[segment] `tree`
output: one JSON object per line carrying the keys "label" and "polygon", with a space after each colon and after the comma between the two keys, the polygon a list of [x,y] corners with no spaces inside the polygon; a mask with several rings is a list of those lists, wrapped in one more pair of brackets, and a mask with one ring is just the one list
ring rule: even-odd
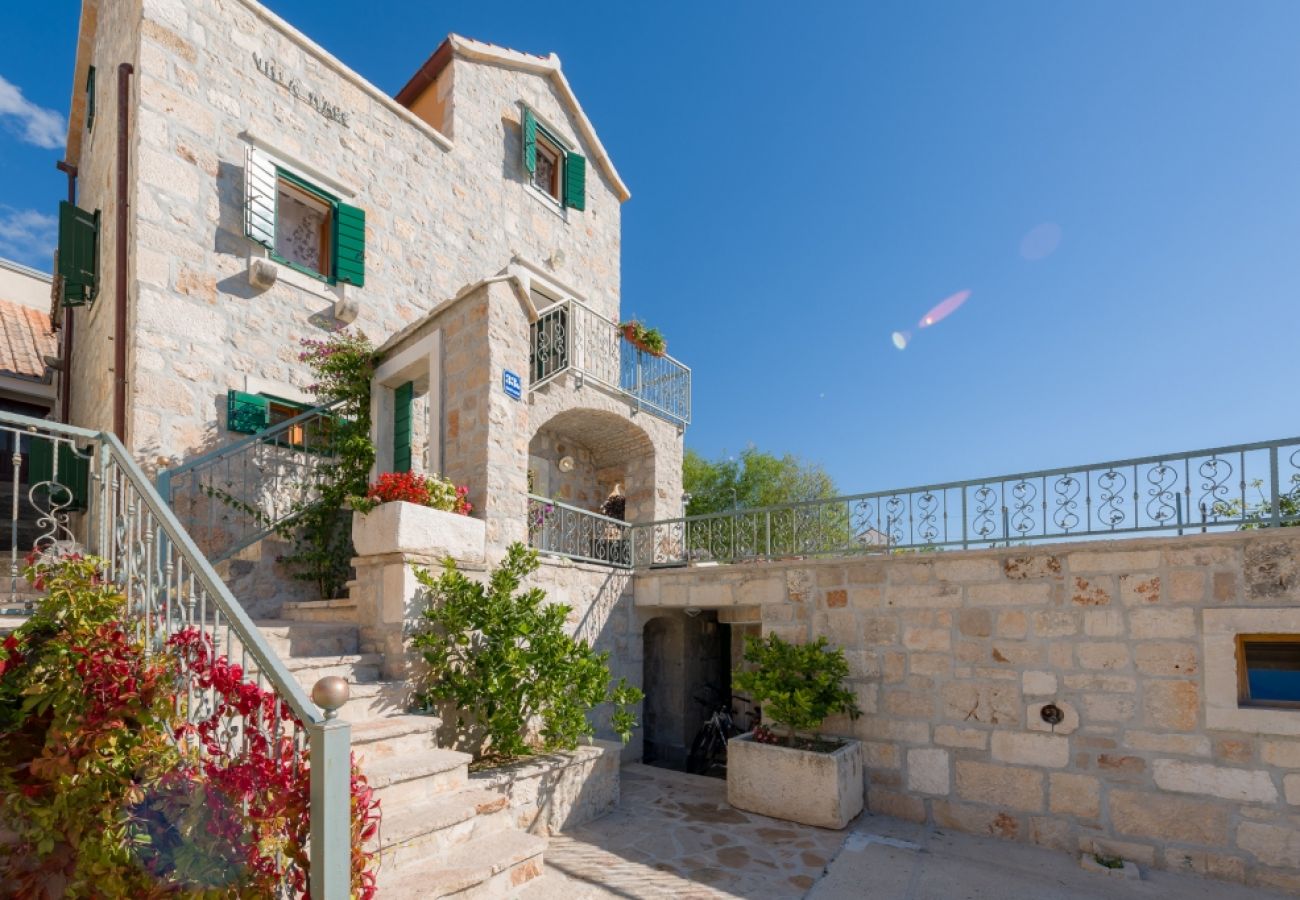
{"label": "tree", "polygon": [[699,515],[732,509],[769,506],[836,497],[838,492],[835,483],[819,464],[807,462],[789,454],[779,457],[750,446],[740,453],[739,458],[723,456],[710,461],[694,450],[687,450],[683,462],[683,490],[691,495],[687,508],[687,515]]}

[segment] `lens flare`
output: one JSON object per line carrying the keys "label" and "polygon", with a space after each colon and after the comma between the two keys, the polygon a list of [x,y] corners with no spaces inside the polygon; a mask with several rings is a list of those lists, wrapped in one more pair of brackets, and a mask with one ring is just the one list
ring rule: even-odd
{"label": "lens flare", "polygon": [[1024,235],[1020,244],[1020,253],[1023,258],[1030,261],[1037,261],[1045,258],[1055,251],[1060,244],[1062,233],[1060,226],[1054,223],[1043,223],[1036,226]]}
{"label": "lens flare", "polygon": [[896,349],[901,351],[907,347],[910,339],[910,333],[895,331],[891,337],[892,342]]}
{"label": "lens flare", "polygon": [[970,296],[971,291],[967,289],[954,293],[937,304],[920,320],[918,327],[925,328],[936,324],[956,311]]}

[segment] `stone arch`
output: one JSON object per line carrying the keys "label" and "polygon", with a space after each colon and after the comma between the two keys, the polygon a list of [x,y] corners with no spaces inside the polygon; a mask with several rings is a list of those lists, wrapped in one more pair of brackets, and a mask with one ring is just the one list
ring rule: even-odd
{"label": "stone arch", "polygon": [[[654,443],[644,429],[624,416],[614,412],[589,408],[572,408],[556,414],[539,425],[532,433],[529,444],[529,468],[532,492],[587,510],[599,511],[602,503],[616,485],[621,485],[627,499],[625,517],[629,522],[648,521],[654,518],[656,491],[656,459]],[[573,463],[565,472],[560,461],[568,459]]]}

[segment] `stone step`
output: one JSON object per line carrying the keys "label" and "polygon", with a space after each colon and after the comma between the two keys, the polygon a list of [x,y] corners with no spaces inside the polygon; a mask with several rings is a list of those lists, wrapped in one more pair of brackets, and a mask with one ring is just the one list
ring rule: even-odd
{"label": "stone step", "polygon": [[438,797],[384,811],[377,847],[380,851],[383,867],[400,870],[415,865],[427,857],[449,853],[459,845],[508,830],[512,823],[507,797],[498,793],[472,789],[460,790],[446,797]]}
{"label": "stone step", "polygon": [[287,602],[282,605],[280,617],[285,620],[304,622],[326,622],[356,624],[356,602],[348,598],[294,602]]}
{"label": "stone step", "polygon": [[546,869],[540,877],[528,881],[522,891],[518,893],[517,900],[582,900],[595,895],[595,889],[591,886],[567,877],[563,874],[552,869]]}
{"label": "stone step", "polygon": [[440,856],[424,858],[411,866],[392,870],[380,869],[378,881],[381,896],[395,898],[431,898],[454,897],[458,900],[478,900],[482,898],[506,898],[516,896],[526,883],[543,875],[543,853],[547,842],[543,838],[517,831],[505,831],[469,841]]}
{"label": "stone step", "polygon": [[311,656],[357,654],[359,643],[358,629],[355,624],[337,623],[298,622],[279,619],[257,622],[259,628],[274,652],[282,658],[294,656]]}
{"label": "stone step", "polygon": [[383,657],[377,654],[342,654],[323,656],[292,656],[283,660],[302,686],[309,691],[318,679],[328,676],[342,676],[353,686],[378,681]]}
{"label": "stone step", "polygon": [[350,700],[340,711],[340,716],[353,724],[408,714],[410,707],[410,687],[407,683],[398,681],[376,681],[350,684]]}
{"label": "stone step", "polygon": [[0,614],[0,637],[6,636],[27,621],[27,615],[14,615]]}
{"label": "stone step", "polygon": [[468,754],[446,749],[435,748],[412,752],[394,752],[381,741],[358,750],[359,763],[384,810],[398,810],[410,804],[417,804],[440,796],[444,797],[466,787],[468,783],[468,765],[472,757]]}
{"label": "stone step", "polygon": [[377,755],[389,755],[435,749],[437,745],[437,733],[442,724],[440,718],[430,715],[413,714],[380,717],[352,723],[352,746],[360,753],[367,753],[373,749]]}

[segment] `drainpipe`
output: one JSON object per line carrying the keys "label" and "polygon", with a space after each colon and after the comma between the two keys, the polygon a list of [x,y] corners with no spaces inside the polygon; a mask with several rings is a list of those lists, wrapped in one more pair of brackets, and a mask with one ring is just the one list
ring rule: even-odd
{"label": "drainpipe", "polygon": [[134,69],[130,63],[121,63],[118,68],[117,194],[115,249],[115,312],[113,368],[114,378],[114,400],[113,431],[119,439],[126,445],[127,291],[127,261],[129,148],[130,79]]}
{"label": "drainpipe", "polygon": [[[65,307],[63,311],[62,367],[60,371],[60,419],[63,424],[70,424],[71,398],[71,370],[73,347],[74,324],[73,307]],[[78,172],[77,167],[61,160],[55,167],[67,175],[68,187],[68,203],[76,205],[76,183]]]}

